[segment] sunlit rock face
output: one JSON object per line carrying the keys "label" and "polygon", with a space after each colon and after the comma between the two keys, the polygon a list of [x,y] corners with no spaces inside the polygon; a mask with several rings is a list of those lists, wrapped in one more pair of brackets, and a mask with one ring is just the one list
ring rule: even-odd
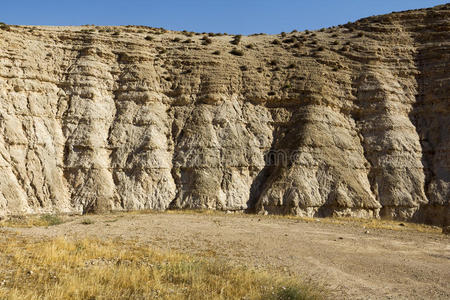
{"label": "sunlit rock face", "polygon": [[82,213],[96,211],[184,208],[199,209],[239,210],[308,216],[326,216],[385,217],[441,224],[449,223],[450,174],[450,5],[367,18],[354,23],[313,32],[294,32],[277,36],[261,35],[242,37],[237,45],[231,44],[235,37],[224,35],[210,36],[212,43],[206,43],[204,36],[144,27],[45,27],[13,26],[0,32],[0,215],[54,212]]}

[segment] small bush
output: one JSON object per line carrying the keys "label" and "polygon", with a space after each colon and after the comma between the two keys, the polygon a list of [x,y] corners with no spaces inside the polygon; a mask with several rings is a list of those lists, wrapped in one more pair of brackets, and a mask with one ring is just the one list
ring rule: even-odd
{"label": "small bush", "polygon": [[319,46],[321,47],[318,47],[317,51],[324,51],[325,48],[323,46]]}
{"label": "small bush", "polygon": [[242,35],[236,35],[231,42],[231,44],[235,45],[239,45],[240,42],[242,38]]}
{"label": "small bush", "polygon": [[309,299],[311,298],[308,293],[304,291],[305,290],[298,286],[290,286],[286,287],[283,287],[279,288],[271,295],[263,299],[272,300],[302,300]]}
{"label": "small bush", "polygon": [[244,65],[242,66],[240,66],[240,70],[243,71],[248,71],[248,67]]}
{"label": "small bush", "polygon": [[284,38],[283,43],[293,43],[297,40],[295,38],[291,37],[289,38],[285,39]]}
{"label": "small bush", "polygon": [[249,44],[245,46],[247,49],[254,49],[254,44]]}
{"label": "small bush", "polygon": [[244,54],[245,53],[241,50],[235,48],[231,50],[230,53],[231,54],[237,56],[243,56]]}
{"label": "small bush", "polygon": [[96,223],[92,220],[87,218],[85,220],[84,218],[81,222],[81,224],[86,225],[90,225]]}
{"label": "small bush", "polygon": [[49,215],[44,215],[40,217],[41,221],[43,221],[48,226],[53,226],[62,224],[64,221],[59,217],[55,215],[53,215],[47,214]]}
{"label": "small bush", "polygon": [[280,33],[281,37],[284,37],[282,38],[286,37],[286,33],[285,32],[282,32]]}
{"label": "small bush", "polygon": [[296,68],[296,64],[295,63],[291,63],[290,66],[289,64],[287,68],[290,69]]}
{"label": "small bush", "polygon": [[295,43],[293,46],[292,44],[292,48],[296,48],[299,49],[304,45],[300,42]]}
{"label": "small bush", "polygon": [[276,66],[278,64],[278,60],[273,59],[273,61],[272,59],[269,63],[270,66]]}
{"label": "small bush", "polygon": [[202,44],[204,45],[208,45],[212,44],[212,39],[208,37],[205,36],[201,39],[203,40]]}
{"label": "small bush", "polygon": [[194,34],[192,34],[186,30],[184,30],[183,29],[182,34],[188,37],[190,37]]}
{"label": "small bush", "polygon": [[272,41],[271,44],[276,45],[281,45],[281,44],[280,40],[276,39]]}
{"label": "small bush", "polygon": [[220,55],[221,53],[221,51],[217,50],[212,53],[212,54],[216,55]]}
{"label": "small bush", "polygon": [[178,37],[176,37],[171,41],[174,42],[179,42],[182,40]]}
{"label": "small bush", "polygon": [[10,26],[2,22],[0,22],[0,28],[1,30],[10,31],[11,27],[10,29]]}
{"label": "small bush", "polygon": [[149,41],[153,41],[155,39],[153,37],[148,35],[148,36],[145,37],[145,40]]}

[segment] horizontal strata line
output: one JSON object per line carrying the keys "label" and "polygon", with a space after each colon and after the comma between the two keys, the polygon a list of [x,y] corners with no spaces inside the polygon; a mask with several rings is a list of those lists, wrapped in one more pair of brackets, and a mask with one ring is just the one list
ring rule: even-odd
{"label": "horizontal strata line", "polygon": [[[226,168],[245,169],[261,168],[265,166],[247,165],[242,166],[238,165],[232,165],[226,166],[220,165],[218,166],[197,166],[193,167],[189,166],[184,166],[162,167],[147,167],[139,166],[127,168],[113,167],[85,167],[81,166],[77,167],[63,166],[58,166],[58,168],[65,170],[74,170],[72,171],[81,170],[99,170],[118,171],[122,171],[147,170],[151,171],[152,170],[171,170],[175,169],[186,170],[194,170],[198,169],[203,170],[209,169],[208,170],[214,169],[215,170],[219,168],[228,167]],[[10,168],[9,166],[7,167],[0,167],[1,168]]]}

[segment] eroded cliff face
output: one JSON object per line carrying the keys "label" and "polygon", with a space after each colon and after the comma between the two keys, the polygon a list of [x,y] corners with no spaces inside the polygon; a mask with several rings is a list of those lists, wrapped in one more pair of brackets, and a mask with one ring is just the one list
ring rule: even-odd
{"label": "eroded cliff face", "polygon": [[0,32],[0,214],[14,214],[56,212],[77,212],[142,209],[201,208],[321,216],[393,217],[441,224],[449,222],[450,176],[450,4],[429,9],[411,11],[363,19],[355,23],[313,32],[294,32],[277,36],[261,35],[243,37],[237,45],[232,44],[233,36],[204,36],[143,27],[40,27],[13,26]]}

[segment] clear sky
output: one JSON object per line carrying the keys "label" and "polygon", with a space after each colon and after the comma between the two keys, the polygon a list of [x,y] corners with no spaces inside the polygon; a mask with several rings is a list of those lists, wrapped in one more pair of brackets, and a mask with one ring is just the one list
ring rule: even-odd
{"label": "clear sky", "polygon": [[73,0],[69,1],[63,0],[1,0],[0,7],[0,21],[10,24],[31,25],[82,25],[86,24],[105,25],[145,25],[155,27],[162,27],[173,30],[184,30],[200,32],[220,32],[248,34],[262,32],[274,34],[284,31],[314,29],[341,24],[364,17],[409,9],[429,7],[444,3],[448,1],[416,0],[310,0],[306,1],[282,0],[166,0]]}

